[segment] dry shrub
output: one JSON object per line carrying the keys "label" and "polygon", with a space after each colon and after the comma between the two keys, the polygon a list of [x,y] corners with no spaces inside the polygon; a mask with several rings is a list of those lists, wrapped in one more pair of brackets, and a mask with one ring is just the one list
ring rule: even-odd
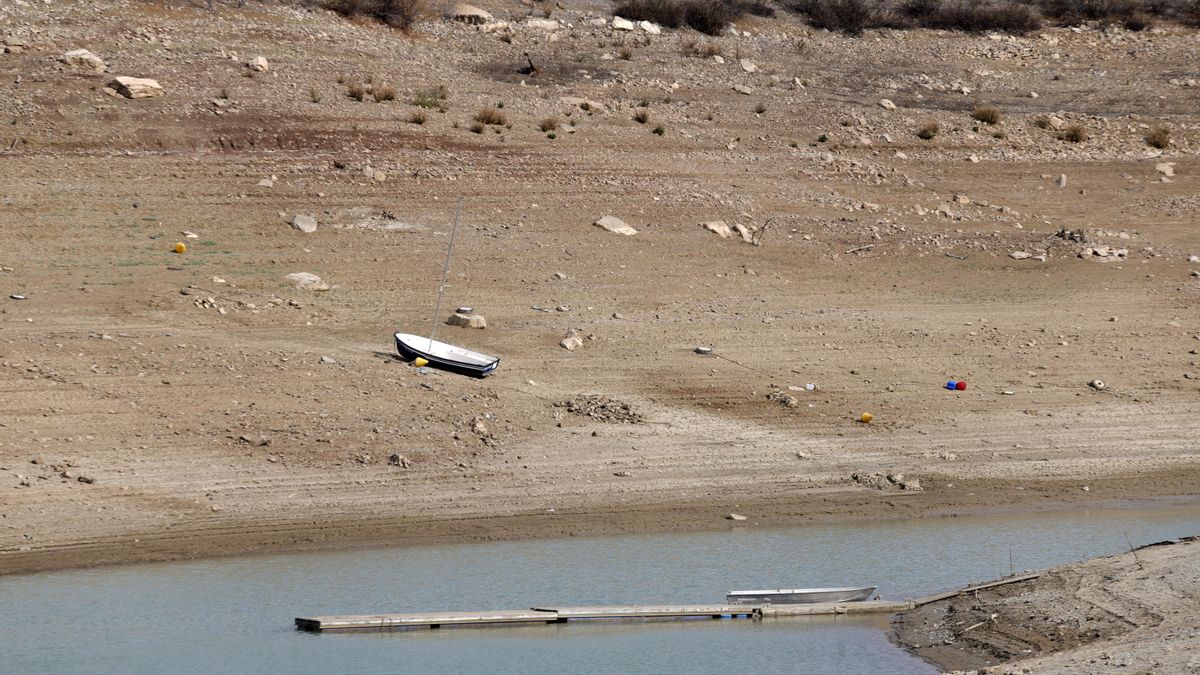
{"label": "dry shrub", "polygon": [[791,11],[806,15],[808,23],[816,28],[853,35],[861,34],[864,30],[877,26],[881,12],[874,2],[867,0],[791,0],[786,5]]}
{"label": "dry shrub", "polygon": [[1037,30],[1040,26],[1040,19],[1030,7],[1010,0],[998,3],[972,2],[965,0],[958,0],[949,4],[942,5],[918,24],[923,27],[976,33],[994,31],[1022,34]]}
{"label": "dry shrub", "polygon": [[981,104],[976,106],[973,112],[973,116],[975,120],[988,124],[998,124],[1002,118],[1001,112],[994,106]]}
{"label": "dry shrub", "polygon": [[476,122],[485,125],[489,125],[502,126],[507,124],[507,117],[503,111],[496,107],[485,107],[476,113],[475,118]]}
{"label": "dry shrub", "polygon": [[363,84],[357,82],[353,82],[347,86],[347,93],[349,97],[361,102],[365,99],[366,93],[366,89]]}
{"label": "dry shrub", "polygon": [[473,122],[469,128],[470,131],[477,134],[482,134],[485,128],[484,124],[477,122]]}
{"label": "dry shrub", "polygon": [[1159,149],[1166,149],[1170,143],[1170,131],[1165,127],[1156,127],[1147,133],[1144,138],[1145,142],[1152,147]]}
{"label": "dry shrub", "polygon": [[631,60],[633,56],[633,49],[628,46],[623,46],[619,51],[619,57],[624,60]]}
{"label": "dry shrub", "polygon": [[1037,14],[1024,2],[1017,0],[972,1],[968,0],[902,0],[898,2],[885,2],[878,0],[788,0],[787,7],[793,11],[805,15],[809,23],[815,27],[853,35],[861,34],[864,30],[878,28],[909,28],[920,27],[969,32],[999,31],[1022,34],[1037,29],[1040,23]]}
{"label": "dry shrub", "polygon": [[922,125],[918,130],[916,135],[923,140],[931,140],[936,137],[940,130],[940,127],[938,123],[934,121],[929,121]]}
{"label": "dry shrub", "polygon": [[540,122],[539,127],[542,132],[549,132],[557,130],[560,123],[557,117],[549,117],[544,119]]}
{"label": "dry shrub", "polygon": [[396,97],[396,89],[389,85],[378,85],[373,88],[372,94],[375,101],[378,102],[393,101]]}
{"label": "dry shrub", "polygon": [[418,110],[411,113],[408,118],[408,122],[415,124],[422,125],[427,122],[427,113],[423,110]]}
{"label": "dry shrub", "polygon": [[419,107],[432,109],[444,107],[443,101],[448,98],[448,89],[443,85],[438,86],[427,90],[419,91],[414,95],[411,103]]}
{"label": "dry shrub", "polygon": [[1079,124],[1071,124],[1065,128],[1058,139],[1074,143],[1081,143],[1086,141],[1090,138],[1085,127]]}
{"label": "dry shrub", "polygon": [[320,103],[322,99],[321,93],[314,87],[310,88],[309,95],[309,100],[313,103]]}
{"label": "dry shrub", "polygon": [[640,124],[645,124],[649,119],[649,113],[648,109],[644,108],[639,108],[633,116],[634,121],[638,122]]}
{"label": "dry shrub", "polygon": [[362,17],[378,21],[401,30],[407,30],[420,19],[430,13],[424,0],[323,0],[322,5],[328,9],[350,18]]}

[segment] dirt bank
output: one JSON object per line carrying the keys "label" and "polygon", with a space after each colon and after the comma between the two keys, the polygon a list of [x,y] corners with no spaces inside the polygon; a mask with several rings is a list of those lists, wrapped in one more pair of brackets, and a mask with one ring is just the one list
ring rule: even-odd
{"label": "dirt bank", "polygon": [[[517,7],[492,6],[508,29],[431,20],[409,35],[280,2],[208,12],[186,2],[0,3],[0,355],[0,571],[290,548],[726,526],[729,511],[759,523],[980,511],[1200,492],[1195,402],[1200,391],[1200,284],[1189,256],[1200,255],[1200,118],[1194,105],[1195,30],[1050,29],[1023,38],[884,31],[853,38],[812,30],[789,18],[746,21],[736,36],[627,33],[598,22],[600,5],[554,9],[557,24],[531,23]],[[445,307],[471,306],[487,317],[486,330],[442,326],[441,338],[504,358],[497,374],[483,382],[414,368],[393,358],[393,331],[427,331],[457,197],[467,202]],[[117,74],[157,78],[165,94],[132,101],[105,90]],[[613,418],[576,413],[565,401],[605,395],[637,413]],[[86,47],[106,62],[104,74],[63,62],[64,52]],[[746,228],[757,245],[700,227],[717,219]],[[591,225],[610,213],[639,231],[623,237]],[[328,291],[294,288],[287,274],[320,274]],[[349,96],[353,85],[396,88],[396,99]],[[1000,107],[998,124],[973,119],[976,103]],[[1085,125],[1088,141],[1064,141],[1059,126]],[[1148,130],[1169,127],[1167,148],[1147,146]],[[288,225],[297,213],[316,217],[315,233]],[[573,352],[557,345],[573,329],[584,343]],[[502,122],[473,129],[483,107]],[[522,74],[525,51],[540,65],[538,75]]]}
{"label": "dirt bank", "polygon": [[974,670],[991,673],[1052,672],[1154,672],[1173,673],[1196,672],[1200,665],[1200,539],[1193,537],[1173,544],[1144,547],[1130,553],[1099,558],[1046,570],[1037,578],[933,603],[904,614],[896,622],[898,642],[945,670]]}

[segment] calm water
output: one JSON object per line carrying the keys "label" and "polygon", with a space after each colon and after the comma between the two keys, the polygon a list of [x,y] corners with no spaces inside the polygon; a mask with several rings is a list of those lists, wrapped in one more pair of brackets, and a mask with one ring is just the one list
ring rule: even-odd
{"label": "calm water", "polygon": [[1200,533],[1200,505],[1092,510],[1063,513],[917,520],[712,533],[567,539],[251,557],[0,577],[0,673],[201,673],[568,672],[572,673],[693,672],[929,673],[935,671],[887,642],[887,618],[810,617],[767,621],[697,621],[643,624],[595,624],[312,636],[292,630],[294,616],[455,609],[523,608],[536,604],[590,604],[656,602],[720,602],[729,588],[877,584],[884,598],[904,598],[1008,574],[1010,547],[1017,572],[1125,550],[1125,532],[1135,544]]}

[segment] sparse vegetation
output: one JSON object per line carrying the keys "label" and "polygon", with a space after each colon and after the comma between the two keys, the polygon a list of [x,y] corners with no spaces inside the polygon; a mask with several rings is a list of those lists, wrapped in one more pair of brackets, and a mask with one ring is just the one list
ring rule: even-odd
{"label": "sparse vegetation", "polygon": [[418,110],[411,113],[408,118],[408,122],[415,124],[422,125],[427,122],[427,113],[423,110]]}
{"label": "sparse vegetation", "polygon": [[1034,124],[1037,128],[1045,130],[1050,128],[1051,126],[1049,119],[1044,117],[1038,117],[1034,122]]}
{"label": "sparse vegetation", "polygon": [[940,131],[940,127],[938,123],[934,121],[929,121],[922,125],[918,130],[916,135],[923,140],[931,140],[936,137]]}
{"label": "sparse vegetation", "polygon": [[543,132],[549,132],[557,130],[560,123],[558,117],[547,117],[540,122],[539,129]]}
{"label": "sparse vegetation", "polygon": [[427,90],[418,91],[413,97],[411,103],[419,107],[431,109],[438,109],[445,110],[445,106],[444,102],[448,97],[449,93],[447,88],[443,85],[438,86]]}
{"label": "sparse vegetation", "polygon": [[827,134],[822,134],[817,137],[817,142],[820,143],[824,143],[828,142],[829,138]]}
{"label": "sparse vegetation", "polygon": [[631,60],[633,56],[633,51],[632,47],[628,46],[623,46],[619,51],[619,57],[623,60]]}
{"label": "sparse vegetation", "polygon": [[1065,128],[1059,136],[1059,139],[1073,143],[1081,143],[1086,141],[1090,138],[1085,127],[1079,124],[1071,124]]}
{"label": "sparse vegetation", "polygon": [[482,134],[485,128],[485,125],[479,122],[473,122],[469,128],[470,131],[477,134]]}
{"label": "sparse vegetation", "polygon": [[665,133],[665,127],[660,124],[655,127],[651,132],[662,137]]}
{"label": "sparse vegetation", "polygon": [[322,6],[349,18],[361,17],[371,19],[402,30],[407,30],[420,19],[430,13],[425,0],[322,0]]}
{"label": "sparse vegetation", "polygon": [[640,108],[633,114],[633,119],[640,124],[644,124],[648,122],[649,118],[649,113],[648,109],[644,108]]}
{"label": "sparse vegetation", "polygon": [[476,122],[485,125],[504,126],[508,122],[506,114],[497,107],[485,107],[476,113],[475,118]]}
{"label": "sparse vegetation", "polygon": [[1147,133],[1144,138],[1145,142],[1152,147],[1159,149],[1166,149],[1170,143],[1170,131],[1165,127],[1156,127]]}
{"label": "sparse vegetation", "polygon": [[547,134],[547,138],[551,140],[553,140],[557,137],[555,132],[551,132]]}
{"label": "sparse vegetation", "polygon": [[230,99],[230,93],[228,89],[222,88],[218,93],[218,98],[224,100]]}
{"label": "sparse vegetation", "polygon": [[309,93],[309,98],[310,102],[314,103],[320,103],[322,100],[322,96],[320,92],[315,87],[311,87]]}
{"label": "sparse vegetation", "polygon": [[992,125],[1000,123],[1002,116],[998,108],[991,105],[980,104],[975,107],[973,113],[973,118],[978,121]]}
{"label": "sparse vegetation", "polygon": [[396,89],[389,85],[377,85],[372,87],[372,94],[375,101],[380,102],[393,101],[396,97]]}
{"label": "sparse vegetation", "polygon": [[759,102],[754,109],[755,113],[759,115],[764,114],[767,110],[766,104]]}
{"label": "sparse vegetation", "polygon": [[683,42],[682,53],[686,56],[696,56],[705,58],[709,58],[722,54],[722,48],[719,43],[711,42],[701,42],[694,39]]}
{"label": "sparse vegetation", "polygon": [[366,94],[366,87],[362,84],[357,82],[353,82],[347,86],[347,92],[348,96],[360,102],[364,101]]}
{"label": "sparse vegetation", "polygon": [[998,31],[1021,34],[1037,29],[1040,24],[1038,16],[1026,3],[1013,0],[1005,0],[998,2],[968,2],[964,0],[901,0],[894,2],[883,2],[876,0],[788,0],[785,5],[792,11],[804,15],[810,26],[857,36],[867,29],[920,27],[971,32]]}

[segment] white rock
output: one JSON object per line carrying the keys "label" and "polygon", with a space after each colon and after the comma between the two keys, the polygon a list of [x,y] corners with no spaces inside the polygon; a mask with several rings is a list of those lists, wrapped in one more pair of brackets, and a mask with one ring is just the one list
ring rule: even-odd
{"label": "white rock", "polygon": [[741,84],[732,86],[732,90],[739,94],[746,95],[752,95],[754,90],[750,87]]}
{"label": "white rock", "polygon": [[1190,263],[1200,263],[1200,255],[1190,255],[1188,259],[1189,264]]}
{"label": "white rock", "polygon": [[155,97],[163,95],[164,91],[161,85],[154,79],[126,77],[122,76],[115,79],[107,85],[122,96],[132,99],[137,99]]}
{"label": "white rock", "polygon": [[269,62],[264,56],[256,56],[247,63],[247,67],[251,70],[257,72],[265,72],[269,70]]}
{"label": "white rock", "polygon": [[274,186],[274,181],[270,179],[261,179],[256,185],[260,187],[273,188]]}
{"label": "white rock", "polygon": [[1174,168],[1174,163],[1163,162],[1155,165],[1156,172],[1164,176],[1171,177],[1175,175]]}
{"label": "white rock", "polygon": [[1058,178],[1056,179],[1055,183],[1057,187],[1061,188],[1065,188],[1068,182],[1066,174],[1060,174]]}
{"label": "white rock", "polygon": [[594,222],[594,226],[600,227],[610,232],[627,236],[635,235],[639,232],[615,216],[607,215]]}
{"label": "white rock", "polygon": [[337,362],[333,357],[325,355],[320,357],[318,361],[321,364],[327,365],[330,364],[336,364]]}
{"label": "white rock", "polygon": [[743,71],[749,73],[753,73],[757,71],[757,67],[754,63],[747,59],[743,58],[739,60],[739,64]]}
{"label": "white rock", "polygon": [[86,49],[77,49],[64,53],[60,58],[61,61],[69,65],[79,68],[91,70],[98,73],[104,72],[107,68],[105,62],[99,57]]}
{"label": "white rock", "polygon": [[886,99],[881,99],[878,103],[879,106],[884,109],[889,111],[893,111],[897,110],[897,106],[892,100]]}
{"label": "white rock", "polygon": [[637,25],[642,30],[648,34],[655,35],[661,34],[661,28],[657,24],[647,21],[640,21]]}
{"label": "white rock", "polygon": [[524,25],[530,28],[551,32],[559,30],[563,26],[558,21],[551,19],[530,18],[523,21]]}
{"label": "white rock", "polygon": [[1028,259],[1033,257],[1033,255],[1027,252],[1021,251],[1014,251],[1009,254],[1009,257],[1015,260],[1021,260]]}
{"label": "white rock", "polygon": [[1060,130],[1065,127],[1066,123],[1063,119],[1054,115],[1052,115],[1047,118],[1047,123],[1052,129],[1056,130]]}
{"label": "white rock", "polygon": [[317,222],[315,218],[309,215],[301,214],[297,214],[291,219],[290,224],[295,229],[307,233],[311,233],[317,231]]}
{"label": "white rock", "polygon": [[726,516],[727,520],[739,521],[743,521],[747,520],[747,517],[743,515],[735,513],[731,513]]}
{"label": "white rock", "polygon": [[724,64],[725,60],[722,56],[718,55],[713,55],[712,58],[713,61],[718,64]]}
{"label": "white rock", "polygon": [[319,276],[311,273],[303,272],[298,272],[286,275],[286,279],[295,287],[303,290],[322,291],[330,290],[330,286]]}
{"label": "white rock", "polygon": [[559,343],[560,346],[568,351],[575,351],[583,346],[583,341],[582,339],[575,330],[571,330]]}
{"label": "white rock", "polygon": [[722,238],[730,238],[733,234],[733,230],[722,220],[703,223],[702,225],[705,229],[718,235]]}
{"label": "white rock", "polygon": [[459,3],[453,6],[448,15],[455,21],[473,25],[480,25],[490,23],[494,21],[494,17],[488,12],[472,5]]}
{"label": "white rock", "polygon": [[635,24],[631,21],[618,16],[614,16],[612,22],[613,29],[631,31],[635,29]]}
{"label": "white rock", "polygon": [[459,326],[480,329],[484,329],[488,326],[484,315],[475,314],[465,314],[456,312],[449,317],[446,321],[447,325]]}

